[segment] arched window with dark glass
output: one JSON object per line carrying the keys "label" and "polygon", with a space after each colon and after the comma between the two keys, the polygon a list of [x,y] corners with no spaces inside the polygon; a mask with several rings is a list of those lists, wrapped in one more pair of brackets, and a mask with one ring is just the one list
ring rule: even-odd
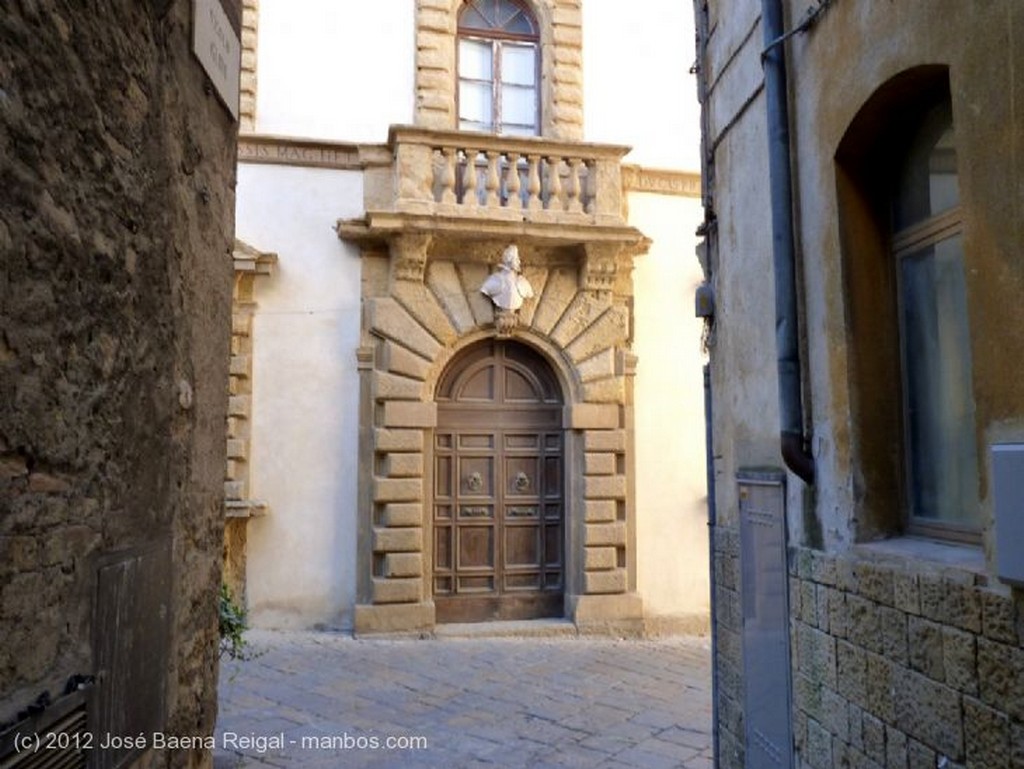
{"label": "arched window with dark glass", "polygon": [[978,526],[978,469],[972,384],[972,369],[955,139],[950,101],[944,100],[924,113],[903,157],[892,196],[893,255],[895,259],[903,382],[903,404],[910,530],[939,526],[972,529]]}
{"label": "arched window with dark glass", "polygon": [[537,20],[526,4],[517,0],[467,0],[460,10],[458,20],[458,109],[460,129],[514,135],[539,135],[540,117],[539,101],[540,39]]}

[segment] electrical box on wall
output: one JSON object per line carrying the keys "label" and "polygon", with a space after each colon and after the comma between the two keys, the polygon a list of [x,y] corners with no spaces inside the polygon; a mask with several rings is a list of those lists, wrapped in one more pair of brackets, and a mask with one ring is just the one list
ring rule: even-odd
{"label": "electrical box on wall", "polygon": [[1003,581],[1024,586],[1024,442],[991,445],[992,483],[997,575]]}

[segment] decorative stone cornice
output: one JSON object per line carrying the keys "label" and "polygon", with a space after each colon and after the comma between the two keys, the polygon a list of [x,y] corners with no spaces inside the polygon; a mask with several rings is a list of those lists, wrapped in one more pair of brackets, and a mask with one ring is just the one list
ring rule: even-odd
{"label": "decorative stone cornice", "polygon": [[370,167],[390,165],[392,159],[389,149],[381,145],[329,142],[295,138],[253,134],[240,136],[238,142],[238,163],[266,164],[326,168],[340,170],[362,170]]}
{"label": "decorative stone cornice", "polygon": [[701,181],[699,173],[664,169],[646,168],[638,165],[622,164],[621,169],[623,191],[628,192],[641,192],[699,198],[701,194]]}

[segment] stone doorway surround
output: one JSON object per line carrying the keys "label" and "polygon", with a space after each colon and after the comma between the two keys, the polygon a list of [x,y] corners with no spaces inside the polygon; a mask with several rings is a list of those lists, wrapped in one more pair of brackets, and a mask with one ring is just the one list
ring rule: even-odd
{"label": "stone doorway surround", "polygon": [[[361,345],[357,353],[360,376],[360,458],[356,633],[423,631],[434,628],[436,615],[430,587],[431,562],[430,497],[438,379],[452,358],[472,343],[496,335],[494,305],[479,289],[511,242],[518,246],[524,273],[536,293],[518,312],[518,323],[506,336],[541,352],[558,376],[565,398],[561,428],[565,429],[565,612],[582,630],[642,632],[642,603],[636,591],[633,448],[632,259],[647,250],[649,240],[624,222],[619,161],[628,148],[393,127],[389,143],[393,163],[366,170],[366,217],[337,223],[340,238],[360,245],[363,272]],[[481,193],[453,190],[457,158],[479,157]],[[529,157],[529,176],[540,176],[544,184],[522,186],[522,196],[492,194],[518,183],[509,170]]]}

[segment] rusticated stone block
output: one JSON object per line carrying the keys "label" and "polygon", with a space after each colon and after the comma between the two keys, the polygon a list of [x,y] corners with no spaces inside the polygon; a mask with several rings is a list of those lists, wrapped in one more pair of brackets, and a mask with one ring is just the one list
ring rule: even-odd
{"label": "rusticated stone block", "polygon": [[878,608],[878,615],[881,632],[881,653],[887,658],[901,665],[907,666],[909,658],[907,622],[907,616],[901,611],[884,606]]}
{"label": "rusticated stone block", "polygon": [[383,473],[390,478],[418,478],[423,476],[424,466],[422,453],[388,453],[385,457],[383,463]]}
{"label": "rusticated stone block", "polygon": [[613,404],[592,404],[582,403],[569,406],[567,428],[585,430],[589,432],[595,431],[612,430],[620,426],[620,406]]}
{"label": "rusticated stone block", "polygon": [[996,643],[980,637],[977,641],[977,654],[978,676],[981,698],[986,704],[1004,711],[1018,721],[1024,722],[1024,649]]}
{"label": "rusticated stone block", "polygon": [[860,562],[857,566],[857,578],[859,594],[870,601],[887,606],[894,606],[894,594],[893,573],[891,569],[879,564]]}
{"label": "rusticated stone block", "polygon": [[454,264],[449,261],[431,261],[428,265],[426,279],[428,285],[452,322],[458,334],[462,335],[467,333],[475,327],[475,320],[457,271]]}
{"label": "rusticated stone block", "polygon": [[605,523],[591,524],[587,523],[585,527],[585,546],[622,546],[626,544],[626,528],[624,523]]}
{"label": "rusticated stone block", "polygon": [[867,696],[866,709],[878,717],[891,723],[895,717],[894,681],[898,670],[904,670],[898,667],[890,660],[882,656],[873,654],[866,654],[866,674]]}
{"label": "rusticated stone block", "polygon": [[993,709],[970,697],[964,697],[964,726],[966,738],[966,754],[968,765],[972,767],[985,767],[985,769],[997,769],[1010,766],[1010,721],[1005,714]]}
{"label": "rusticated stone block", "polygon": [[870,713],[864,712],[862,719],[862,728],[863,752],[871,760],[881,765],[885,763],[885,725],[881,720]]}
{"label": "rusticated stone block", "polygon": [[417,578],[398,579],[384,578],[374,578],[372,582],[372,591],[374,603],[386,604],[391,603],[411,603],[419,600],[422,580]]}
{"label": "rusticated stone block", "polygon": [[835,688],[837,683],[837,668],[836,641],[831,636],[800,622],[797,626],[797,642],[799,662],[801,672],[824,684]]}
{"label": "rusticated stone block", "polygon": [[946,683],[955,689],[966,694],[973,695],[978,695],[978,679],[977,672],[975,635],[953,628],[943,627],[943,663]]}
{"label": "rusticated stone block", "polygon": [[837,641],[835,649],[835,655],[837,675],[837,689],[842,692],[852,702],[863,708],[867,708],[867,663],[866,652],[845,641]]}
{"label": "rusticated stone block", "polygon": [[547,335],[562,316],[577,292],[577,275],[572,271],[562,268],[557,268],[550,272],[544,291],[539,300],[533,315],[532,324],[533,329],[539,333]]}
{"label": "rusticated stone block", "polygon": [[434,360],[441,348],[441,344],[403,307],[392,297],[381,297],[365,301],[366,326],[378,334],[408,347],[425,359]]}
{"label": "rusticated stone block", "polygon": [[397,429],[379,428],[374,430],[375,444],[376,450],[384,452],[399,451],[422,452],[424,447],[423,431],[416,429]]}
{"label": "rusticated stone block", "polygon": [[815,584],[812,582],[802,580],[798,580],[798,589],[799,597],[797,607],[791,606],[790,609],[791,613],[798,617],[804,622],[813,627],[818,627],[817,606]]}
{"label": "rusticated stone block", "polygon": [[615,500],[603,499],[599,500],[586,500],[584,504],[585,506],[585,522],[590,523],[613,522],[617,519],[617,504]]}
{"label": "rusticated stone block", "polygon": [[964,753],[964,734],[961,716],[960,700],[955,691],[918,673],[900,668],[893,683],[895,691],[895,726],[908,734],[935,748],[954,761],[962,761]]}
{"label": "rusticated stone block", "polygon": [[421,283],[410,281],[396,281],[393,294],[411,315],[434,337],[445,345],[449,345],[457,339],[458,333],[450,319],[431,290]]}
{"label": "rusticated stone block", "polygon": [[831,587],[827,589],[828,619],[829,633],[840,639],[848,637],[849,619],[846,603],[846,593]]}
{"label": "rusticated stone block", "polygon": [[906,769],[908,760],[908,738],[904,733],[891,726],[886,726],[885,735],[886,748],[885,746],[886,759],[884,765],[886,769]]}
{"label": "rusticated stone block", "polygon": [[1024,724],[1011,723],[1010,728],[1010,769],[1024,769]]}
{"label": "rusticated stone block", "polygon": [[425,428],[431,428],[436,426],[437,416],[437,403],[429,402],[401,401],[386,401],[383,405],[383,422],[386,427]]}
{"label": "rusticated stone block", "polygon": [[849,704],[847,699],[830,687],[822,687],[821,694],[821,722],[837,739],[843,742],[849,742]]}
{"label": "rusticated stone block", "polygon": [[613,377],[596,381],[587,382],[583,384],[583,399],[588,403],[624,404],[626,399],[625,380],[621,377]]}
{"label": "rusticated stone block", "polygon": [[617,568],[617,551],[615,547],[585,547],[584,569],[588,571],[595,570],[605,570]]}
{"label": "rusticated stone block", "polygon": [[942,626],[928,620],[916,617],[910,617],[908,621],[909,662],[911,668],[920,672],[938,681],[945,681],[944,662],[942,640]]}
{"label": "rusticated stone block", "polygon": [[816,551],[811,551],[811,579],[816,583],[832,587],[835,586],[837,577],[835,561],[833,557],[827,554]]}
{"label": "rusticated stone block", "polygon": [[858,595],[848,595],[846,601],[849,619],[848,637],[851,642],[871,652],[881,652],[882,645],[881,630],[877,604]]}
{"label": "rusticated stone block", "polygon": [[576,368],[581,380],[585,382],[611,377],[616,374],[615,363],[615,351],[609,348],[579,363]]}
{"label": "rusticated stone block", "polygon": [[815,585],[814,597],[815,603],[815,612],[817,623],[817,627],[824,632],[830,632],[830,627],[828,607],[828,596],[830,589],[823,585]]}
{"label": "rusticated stone block", "polygon": [[621,475],[612,476],[588,476],[584,478],[584,495],[586,499],[605,498],[624,499],[626,495],[626,477]]}
{"label": "rusticated stone block", "polygon": [[586,452],[613,452],[620,453],[626,450],[626,435],[624,430],[614,429],[587,429],[584,433],[584,447]]}
{"label": "rusticated stone block", "polygon": [[608,310],[592,325],[572,342],[565,351],[574,362],[582,361],[607,348],[617,347],[625,343],[628,332],[628,311],[623,307],[616,306]]}
{"label": "rusticated stone block", "polygon": [[812,767],[833,767],[832,754],[832,742],[830,733],[819,723],[813,719],[808,719],[807,728],[807,738],[806,751],[808,764]]}
{"label": "rusticated stone block", "polygon": [[382,523],[388,527],[406,527],[421,526],[423,522],[423,506],[419,503],[389,503],[384,506],[382,513]]}
{"label": "rusticated stone block", "polygon": [[938,758],[935,751],[913,739],[908,739],[908,769],[936,769]]}
{"label": "rusticated stone block", "polygon": [[1015,612],[1013,600],[1010,596],[990,590],[981,590],[980,595],[982,606],[982,613],[983,633],[987,638],[1012,645],[1016,645],[1018,640],[1015,625]]}
{"label": "rusticated stone block", "polygon": [[400,553],[388,553],[383,560],[383,576],[390,578],[401,577],[420,577],[423,572],[423,555],[418,552],[404,552]]}
{"label": "rusticated stone block", "polygon": [[589,571],[584,574],[584,592],[588,594],[602,594],[621,593],[626,591],[627,584],[626,573],[624,569],[616,569],[611,571]]}
{"label": "rusticated stone block", "polygon": [[616,458],[614,454],[606,453],[591,453],[587,452],[584,458],[584,471],[586,475],[613,475],[616,471]]}
{"label": "rusticated stone block", "polygon": [[373,373],[373,393],[375,398],[379,400],[402,400],[417,401],[423,398],[424,392],[424,383],[420,380],[414,379],[401,375],[378,371]]}
{"label": "rusticated stone block", "polygon": [[415,478],[374,478],[374,501],[379,503],[396,502],[408,502],[420,500],[423,496],[423,479]]}
{"label": "rusticated stone block", "polygon": [[423,538],[421,528],[375,528],[373,534],[373,546],[374,552],[415,552],[422,551]]}
{"label": "rusticated stone block", "polygon": [[894,607],[909,614],[920,614],[920,597],[917,574],[896,571],[893,576],[894,600]]}

